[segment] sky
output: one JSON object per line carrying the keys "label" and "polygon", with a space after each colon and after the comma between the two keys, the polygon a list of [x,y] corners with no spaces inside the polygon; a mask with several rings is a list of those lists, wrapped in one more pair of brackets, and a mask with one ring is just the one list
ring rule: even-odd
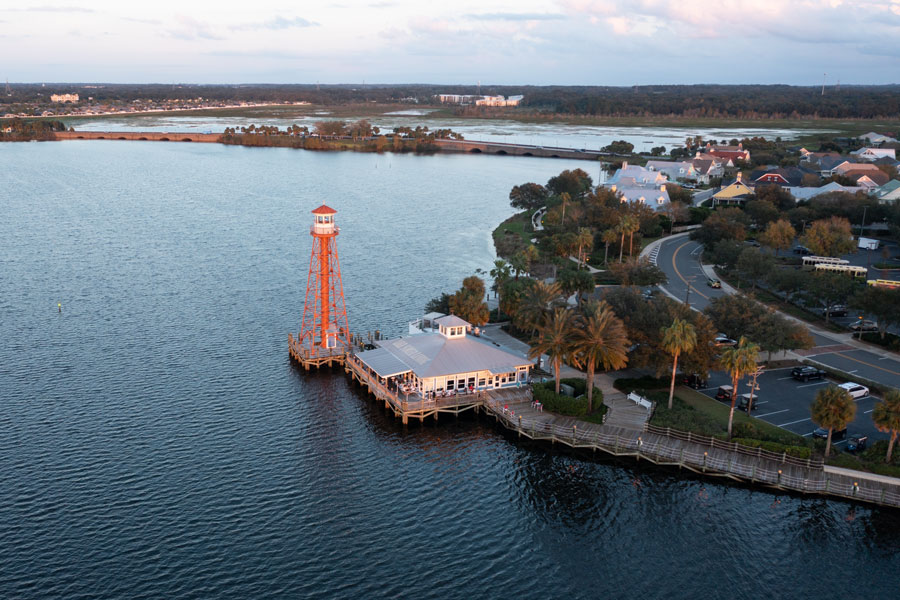
{"label": "sky", "polygon": [[813,85],[900,83],[900,0],[460,0],[437,2],[432,0],[320,1],[262,0],[244,1],[168,0],[132,1],[0,0],[0,78],[13,82],[220,83],[416,83],[524,85],[626,85],[713,83],[773,83]]}

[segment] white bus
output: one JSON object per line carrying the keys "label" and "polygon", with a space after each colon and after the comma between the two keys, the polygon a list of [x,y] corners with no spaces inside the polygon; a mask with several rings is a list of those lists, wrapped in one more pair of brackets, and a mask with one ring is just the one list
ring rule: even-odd
{"label": "white bus", "polygon": [[819,263],[814,266],[816,272],[826,272],[847,274],[855,278],[862,279],[866,279],[868,271],[866,267],[846,265],[847,264],[839,264]]}
{"label": "white bus", "polygon": [[804,256],[802,259],[802,264],[804,268],[814,268],[817,264],[840,265],[849,265],[849,261],[844,259],[831,257],[815,256]]}

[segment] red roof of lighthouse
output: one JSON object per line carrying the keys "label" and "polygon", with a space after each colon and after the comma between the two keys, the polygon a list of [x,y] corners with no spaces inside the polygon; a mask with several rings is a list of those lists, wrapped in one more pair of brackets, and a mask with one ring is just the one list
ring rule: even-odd
{"label": "red roof of lighthouse", "polygon": [[329,215],[336,214],[337,211],[331,208],[324,204],[312,211],[311,210],[312,214],[321,215]]}

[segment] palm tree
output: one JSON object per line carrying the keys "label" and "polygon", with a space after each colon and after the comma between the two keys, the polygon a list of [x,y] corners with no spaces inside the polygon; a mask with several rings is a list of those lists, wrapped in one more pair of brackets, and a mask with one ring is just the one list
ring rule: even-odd
{"label": "palm tree", "polygon": [[735,404],[738,393],[738,382],[743,376],[756,371],[759,346],[749,341],[746,337],[742,336],[737,346],[725,348],[720,358],[720,364],[732,377],[732,395],[727,432],[730,440],[732,434],[732,430]]}
{"label": "palm tree", "polygon": [[580,227],[577,232],[575,240],[578,250],[579,266],[584,266],[586,262],[586,250],[591,248],[593,244],[593,232],[588,228],[584,227]]}
{"label": "palm tree", "polygon": [[604,264],[608,265],[608,251],[610,244],[615,242],[618,238],[618,235],[615,229],[611,228],[602,232],[601,236],[601,240],[605,245]]}
{"label": "palm tree", "polygon": [[629,244],[629,256],[633,256],[633,237],[634,233],[638,231],[640,227],[640,221],[636,217],[632,217],[628,222]]}
{"label": "palm tree", "polygon": [[690,352],[697,345],[697,334],[694,326],[685,320],[676,318],[670,326],[662,329],[663,336],[662,343],[662,349],[674,356],[672,374],[671,378],[668,408],[672,410],[676,374],[679,356],[683,352]]}
{"label": "palm tree", "polygon": [[505,280],[509,278],[511,271],[510,265],[503,259],[496,259],[494,262],[494,267],[490,270],[489,275],[493,278],[494,282],[492,288],[495,293],[495,298],[497,297],[500,288]]}
{"label": "palm tree", "polygon": [[591,301],[586,304],[574,332],[574,361],[579,368],[585,366],[587,373],[587,385],[588,413],[593,412],[592,403],[593,379],[595,369],[600,366],[607,370],[619,370],[627,365],[627,349],[630,344],[623,323],[605,301]]}
{"label": "palm tree", "polygon": [[555,379],[555,393],[560,394],[560,370],[562,361],[573,354],[573,345],[571,340],[573,328],[573,313],[569,308],[558,307],[544,319],[538,330],[538,335],[533,341],[532,347],[529,353],[529,358],[539,358],[543,354],[547,354],[553,364]]}
{"label": "palm tree", "polygon": [[[633,234],[639,227],[639,223],[633,215],[629,214],[626,214],[621,217],[618,227],[621,234],[621,240],[619,262],[622,262],[622,258],[624,247],[624,241],[626,233],[630,233],[632,242],[633,242]],[[630,248],[630,256],[632,252]]]}
{"label": "palm tree", "polygon": [[849,392],[837,386],[832,385],[818,391],[811,406],[811,413],[812,421],[817,425],[828,430],[825,457],[829,456],[830,452],[833,429],[844,429],[855,417],[857,406]]}
{"label": "palm tree", "polygon": [[561,286],[556,282],[549,284],[537,280],[525,293],[519,305],[518,313],[512,317],[522,329],[529,331],[533,334],[551,309],[553,304],[559,301],[562,295]]}
{"label": "palm tree", "polygon": [[875,405],[872,414],[872,418],[878,431],[886,432],[891,434],[885,461],[889,463],[892,457],[893,446],[900,432],[900,391],[896,390],[891,390],[884,394],[883,400]]}
{"label": "palm tree", "polygon": [[566,192],[562,192],[559,197],[561,201],[562,210],[560,222],[560,226],[564,226],[565,219],[565,215],[568,202],[571,200],[571,196]]}

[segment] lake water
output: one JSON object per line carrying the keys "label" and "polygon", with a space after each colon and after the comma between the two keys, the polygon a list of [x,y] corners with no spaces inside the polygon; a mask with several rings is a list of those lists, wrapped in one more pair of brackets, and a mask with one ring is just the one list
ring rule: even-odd
{"label": "lake water", "polygon": [[[812,130],[796,130],[751,124],[740,128],[720,128],[706,127],[696,128],[651,126],[639,127],[604,125],[582,125],[562,123],[529,123],[498,119],[472,119],[437,117],[429,116],[425,110],[410,109],[402,112],[423,114],[391,114],[369,117],[370,122],[388,132],[398,126],[427,126],[432,129],[449,128],[464,135],[465,139],[597,150],[616,140],[625,140],[633,144],[638,152],[647,152],[655,146],[664,146],[667,151],[675,147],[683,147],[686,137],[700,135],[706,140],[727,140],[758,136],[773,139],[779,137],[788,140],[804,135],[830,132],[827,128]],[[89,131],[115,131],[127,129],[150,131],[192,131],[221,133],[226,127],[239,128],[250,124],[276,126],[283,129],[293,124],[313,128],[316,122],[335,118],[327,109],[311,113],[291,107],[273,107],[260,113],[252,112],[245,116],[223,116],[207,113],[202,115],[191,112],[120,117],[111,116],[88,119],[72,119],[65,121],[77,129]]]}
{"label": "lake water", "polygon": [[741,487],[630,461],[617,461],[520,441],[473,417],[401,426],[338,372],[306,374],[288,361],[287,333],[298,329],[310,250],[309,211],[324,201],[338,210],[338,244],[352,330],[399,333],[433,295],[458,287],[462,278],[493,261],[490,230],[510,213],[506,197],[512,184],[541,180],[577,162],[512,157],[375,155],[145,142],[75,141],[0,145],[0,598],[11,598],[577,598],[827,598],[889,596],[900,588],[900,512]]}

